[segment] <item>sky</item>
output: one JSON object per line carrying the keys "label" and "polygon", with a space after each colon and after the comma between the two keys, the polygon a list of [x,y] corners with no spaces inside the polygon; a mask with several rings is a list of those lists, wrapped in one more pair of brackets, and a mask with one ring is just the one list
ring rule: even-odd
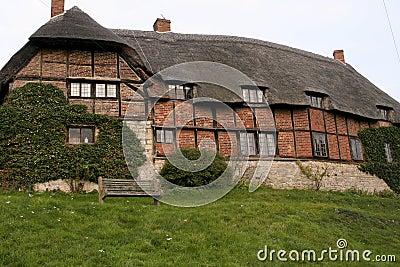
{"label": "sky", "polygon": [[[66,10],[76,5],[103,26],[109,28],[145,30],[151,30],[155,19],[162,16],[172,21],[171,27],[173,32],[185,33],[231,35],[260,39],[301,49],[332,58],[333,49],[344,49],[346,62],[350,64],[373,83],[400,102],[400,59],[397,55],[385,10],[383,0],[218,0],[150,0],[146,1],[128,0],[65,0]],[[1,7],[3,11],[0,17],[0,69],[25,44],[33,33],[50,19],[51,0],[13,0],[2,2]],[[400,50],[400,0],[385,0],[397,46]]]}

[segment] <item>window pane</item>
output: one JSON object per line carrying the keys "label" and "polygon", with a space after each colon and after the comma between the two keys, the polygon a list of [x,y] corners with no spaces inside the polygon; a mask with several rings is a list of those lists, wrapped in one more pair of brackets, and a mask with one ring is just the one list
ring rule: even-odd
{"label": "window pane", "polygon": [[268,155],[270,156],[274,156],[276,153],[276,147],[275,138],[273,134],[268,134],[267,137],[268,151]]}
{"label": "window pane", "polygon": [[244,101],[248,102],[250,100],[249,97],[249,90],[247,89],[242,89],[243,99]]}
{"label": "window pane", "polygon": [[173,143],[173,131],[171,130],[165,130],[165,143],[171,143],[169,144]]}
{"label": "window pane", "polygon": [[248,155],[247,144],[247,134],[245,133],[240,133],[240,148],[241,154],[246,155]]}
{"label": "window pane", "polygon": [[117,86],[114,84],[108,84],[107,87],[107,97],[117,97]]}
{"label": "window pane", "polygon": [[180,87],[176,88],[176,99],[185,99],[185,97],[184,90],[182,86],[178,86]]}
{"label": "window pane", "polygon": [[256,155],[255,142],[254,134],[253,133],[249,133],[247,134],[248,148],[248,154],[251,155]]}
{"label": "window pane", "polygon": [[260,133],[259,136],[259,143],[260,155],[262,156],[266,156],[268,155],[268,151],[267,140],[266,134],[262,133]]}
{"label": "window pane", "polygon": [[393,161],[391,147],[391,145],[387,143],[385,145],[385,149],[387,160],[390,163],[394,162]]}
{"label": "window pane", "polygon": [[263,92],[261,90],[257,89],[257,93],[258,101],[256,102],[261,102],[259,103],[263,102]]}
{"label": "window pane", "polygon": [[164,137],[163,132],[162,130],[157,130],[156,133],[156,138],[158,143],[162,143],[164,141]]}
{"label": "window pane", "polygon": [[96,97],[105,97],[106,95],[106,89],[105,84],[96,84]]}
{"label": "window pane", "polygon": [[321,134],[315,133],[313,134],[314,144],[314,148],[315,156],[323,157],[327,157],[327,149],[326,138],[325,134]]}
{"label": "window pane", "polygon": [[257,102],[257,95],[256,90],[252,89],[249,89],[250,101],[250,102],[255,103],[253,102]]}
{"label": "window pane", "polygon": [[81,97],[91,97],[91,84],[83,83],[81,85]]}
{"label": "window pane", "polygon": [[80,129],[78,128],[69,128],[69,143],[72,144],[80,144]]}
{"label": "window pane", "polygon": [[81,143],[88,144],[89,144],[93,143],[93,130],[90,128],[82,128],[81,131]]}
{"label": "window pane", "polygon": [[71,96],[80,96],[80,84],[78,83],[71,83]]}

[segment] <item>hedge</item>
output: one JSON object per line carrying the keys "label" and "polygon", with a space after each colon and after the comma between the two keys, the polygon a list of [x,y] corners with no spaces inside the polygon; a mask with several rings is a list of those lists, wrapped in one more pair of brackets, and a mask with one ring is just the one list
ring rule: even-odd
{"label": "hedge", "polygon": [[[40,83],[29,83],[22,87],[15,89],[11,95],[0,108],[0,187],[8,189],[12,188],[25,189],[36,183],[60,179],[82,179],[96,182],[99,175],[107,178],[132,178],[126,164],[122,148],[122,134],[123,122],[106,116],[88,113],[86,106],[76,105],[70,105],[63,92],[53,85]],[[100,132],[94,144],[67,145],[68,126],[93,126]],[[131,147],[131,154],[135,154],[135,162],[131,163],[137,169],[145,160],[144,151],[134,133],[130,131],[128,135],[124,137]]]}

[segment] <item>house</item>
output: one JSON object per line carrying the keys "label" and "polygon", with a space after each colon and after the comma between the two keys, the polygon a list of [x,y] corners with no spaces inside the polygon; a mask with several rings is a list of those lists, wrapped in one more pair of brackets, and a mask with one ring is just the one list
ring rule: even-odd
{"label": "house", "polygon": [[[146,153],[156,166],[161,166],[167,154],[181,147],[203,147],[216,150],[228,157],[242,155],[257,161],[264,158],[275,158],[267,183],[276,188],[306,188],[310,182],[304,179],[295,163],[297,159],[304,160],[316,167],[328,164],[332,170],[325,188],[338,190],[356,188],[367,191],[380,191],[388,188],[382,180],[360,172],[355,164],[364,160],[362,145],[357,135],[360,129],[400,124],[400,104],[361,75],[345,61],[343,50],[335,50],[332,59],[297,49],[264,41],[230,36],[180,34],[171,32],[171,21],[158,18],[154,24],[154,31],[124,30],[106,29],[77,7],[64,12],[64,0],[52,0],[52,18],[31,36],[28,43],[15,54],[0,72],[0,103],[16,88],[30,82],[37,81],[54,84],[64,91],[71,104],[85,105],[90,112],[127,120],[146,147]],[[177,64],[194,61],[223,63],[247,75],[255,84],[243,84],[238,89],[240,95],[230,92],[220,86],[186,81],[150,78],[155,74]],[[89,127],[78,128],[74,126],[68,130],[67,142],[72,144],[96,142],[95,130]],[[196,103],[195,98],[207,97],[217,100],[216,103]],[[152,82],[147,86],[142,86],[149,78]]]}

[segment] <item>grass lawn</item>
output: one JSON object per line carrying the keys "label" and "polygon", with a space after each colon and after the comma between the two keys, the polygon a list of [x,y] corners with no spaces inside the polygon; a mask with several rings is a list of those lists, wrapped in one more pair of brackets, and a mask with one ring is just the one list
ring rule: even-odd
{"label": "grass lawn", "polygon": [[316,250],[318,258],[322,249],[337,249],[336,241],[341,238],[347,239],[348,247],[344,250],[372,250],[371,261],[378,255],[395,255],[398,263],[356,262],[329,262],[327,253],[323,262],[313,263],[306,261],[297,264],[305,266],[396,266],[400,261],[400,199],[395,197],[387,198],[350,193],[276,190],[261,188],[251,194],[244,188],[236,188],[224,198],[212,204],[196,208],[179,208],[163,204],[159,207],[153,206],[151,198],[107,198],[104,204],[98,204],[97,194],[67,194],[58,192],[34,193],[32,197],[25,192],[10,192],[0,191],[0,215],[1,219],[0,236],[0,266],[294,266],[286,253],[287,262],[279,262],[275,253],[272,264],[269,259],[261,263],[257,258],[257,253],[266,246],[270,249],[291,251]]}

